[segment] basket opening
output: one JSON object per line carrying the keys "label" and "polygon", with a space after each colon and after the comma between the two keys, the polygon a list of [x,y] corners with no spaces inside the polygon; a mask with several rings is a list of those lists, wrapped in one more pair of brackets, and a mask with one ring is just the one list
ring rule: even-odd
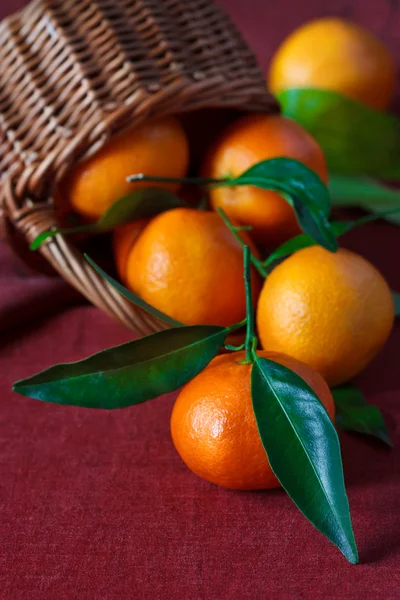
{"label": "basket opening", "polygon": [[213,145],[228,126],[242,116],[249,114],[244,110],[233,108],[206,108],[183,113],[180,118],[188,137],[189,142],[190,160],[189,175],[198,175],[206,157]]}
{"label": "basket opening", "polygon": [[[185,130],[189,141],[189,152],[191,157],[188,174],[195,176],[200,174],[207,155],[215,142],[227,127],[238,118],[245,115],[246,111],[233,108],[207,108],[187,112],[177,115]],[[52,203],[55,210],[54,220],[61,229],[85,223],[83,219],[74,213],[67,206],[63,188],[68,170],[63,177],[55,182],[53,178],[43,179],[39,196],[32,196],[32,202],[44,202],[47,198]],[[103,260],[112,255],[109,233],[93,236],[80,235],[69,238],[82,252],[88,252],[106,268],[115,275],[113,263],[105,264]],[[49,273],[48,269],[43,269],[42,260],[30,260],[29,251],[24,245],[22,236],[18,233],[9,231],[9,239],[13,238],[13,246],[19,255],[34,268]],[[201,200],[202,192],[193,186],[182,187],[179,193],[189,204],[195,206]],[[83,159],[92,153],[86,149]],[[118,132],[120,133],[129,128],[128,124]],[[96,143],[95,151],[99,149],[100,144]],[[77,163],[78,159],[72,165]]]}
{"label": "basket opening", "polygon": [[[249,111],[229,107],[225,108],[205,108],[184,112],[175,116],[180,120],[188,139],[190,161],[187,176],[200,176],[208,154],[217,140],[229,126],[233,122],[239,118],[246,115]],[[115,136],[111,134],[102,140],[97,140],[95,144],[89,148],[82,146],[75,156],[69,169],[63,172],[62,177],[50,178],[43,181],[40,198],[37,197],[33,199],[44,202],[47,198],[56,199],[61,210],[57,210],[57,215],[61,227],[77,225],[76,214],[74,219],[69,209],[65,210],[65,195],[62,187],[68,185],[67,181],[71,169],[78,163],[94,155]],[[133,125],[127,120],[122,127],[116,127],[116,135],[121,135]],[[134,174],[134,168],[130,171],[126,176]],[[189,193],[189,197],[195,198],[196,194]],[[194,190],[193,186],[187,188]]]}

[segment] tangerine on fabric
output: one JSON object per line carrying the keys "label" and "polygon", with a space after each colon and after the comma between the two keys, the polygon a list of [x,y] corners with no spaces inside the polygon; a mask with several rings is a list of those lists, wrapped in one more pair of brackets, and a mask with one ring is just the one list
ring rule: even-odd
{"label": "tangerine on fabric", "polygon": [[361,256],[342,248],[333,254],[318,245],[298,251],[275,268],[266,280],[260,295],[257,311],[257,323],[260,340],[266,350],[286,353],[308,364],[322,374],[330,385],[337,385],[350,379],[362,371],[381,349],[390,334],[394,320],[394,307],[390,290],[385,280],[376,268]]}
{"label": "tangerine on fabric", "polygon": [[[235,177],[262,160],[280,157],[296,159],[315,171],[323,181],[327,182],[327,172],[325,160],[322,150],[312,136],[293,120],[283,116],[258,114],[244,117],[236,121],[226,130],[213,147],[206,159],[203,171],[206,176],[214,178]],[[243,225],[251,225],[253,229],[251,235],[258,242],[266,245],[279,243],[297,234],[300,230],[293,209],[284,198],[274,191],[260,189],[253,186],[239,186],[235,187],[216,187],[211,189],[210,194],[211,205],[215,209],[221,207],[230,218]]]}
{"label": "tangerine on fabric", "polygon": [[145,187],[162,187],[175,192],[180,184],[168,184],[149,182],[128,183],[126,179],[129,175],[141,173],[154,176],[185,177],[189,161],[188,142],[183,127],[175,117],[164,117],[139,124],[114,137],[100,150],[74,167],[67,176],[60,187],[61,192],[75,211],[90,221],[97,220],[117,200],[132,191]]}
{"label": "tangerine on fabric", "polygon": [[293,88],[316,88],[332,90],[343,94],[378,110],[386,110],[394,98],[396,83],[396,63],[386,46],[368,31],[358,25],[337,17],[328,17],[309,22],[292,32],[278,49],[271,62],[268,79],[270,90],[274,93]]}
{"label": "tangerine on fabric", "polygon": [[[151,305],[186,325],[203,324],[212,324],[226,326],[241,321],[245,316],[245,296],[243,274],[243,249],[217,213],[183,208],[178,208],[162,213],[150,221],[134,245],[128,257],[126,268],[126,283],[134,292]],[[255,304],[260,288],[260,280],[258,274],[252,270],[252,282]],[[241,232],[243,240],[251,246],[251,242],[245,232]]]}
{"label": "tangerine on fabric", "polygon": [[[211,482],[227,488],[242,490],[252,490],[274,488],[280,485],[270,466],[259,435],[252,405],[251,392],[251,364],[241,364],[245,357],[244,351],[219,356],[212,360],[208,367],[184,387],[177,399],[174,406],[171,419],[171,432],[174,444],[182,459],[191,470],[199,476]],[[326,409],[333,422],[335,411],[332,395],[326,383],[320,375],[307,365],[286,355],[260,351],[258,355],[279,363],[290,369],[303,378],[316,394]]]}

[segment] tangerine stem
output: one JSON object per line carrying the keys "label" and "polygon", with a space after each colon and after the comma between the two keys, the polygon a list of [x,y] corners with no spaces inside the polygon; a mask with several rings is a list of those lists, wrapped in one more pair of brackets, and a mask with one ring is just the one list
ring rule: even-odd
{"label": "tangerine stem", "polygon": [[196,185],[200,186],[214,184],[225,184],[229,179],[218,178],[202,178],[186,177],[178,178],[170,177],[154,176],[146,175],[142,173],[139,173],[128,176],[126,179],[127,182],[136,182],[140,181],[143,182],[174,183],[178,183]]}
{"label": "tangerine stem", "polygon": [[[218,207],[217,212],[221,217],[226,225],[230,230],[238,242],[242,246],[243,250],[246,246],[246,245],[238,232],[244,229],[241,226],[237,227],[232,223],[222,208]],[[262,262],[255,257],[249,250],[250,254],[250,258],[251,262],[263,278],[264,279],[268,276],[268,272],[264,268]]]}
{"label": "tangerine stem", "polygon": [[251,253],[249,248],[246,244],[244,247],[244,277],[246,296],[246,318],[247,322],[246,327],[246,338],[245,343],[246,359],[246,363],[253,363],[253,354],[252,350],[255,337],[254,330],[254,312],[252,298],[251,273]]}

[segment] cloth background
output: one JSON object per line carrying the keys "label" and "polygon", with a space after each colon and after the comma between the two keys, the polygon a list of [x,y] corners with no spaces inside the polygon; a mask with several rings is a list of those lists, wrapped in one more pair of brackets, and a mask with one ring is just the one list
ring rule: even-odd
{"label": "cloth background", "polygon": [[[124,411],[112,412],[63,408],[26,399],[11,392],[11,383],[57,362],[75,360],[131,338],[131,334],[76,296],[61,280],[32,273],[4,244],[0,246],[0,599],[11,600],[211,599],[286,599],[301,598],[392,599],[399,597],[400,569],[399,459],[400,451],[400,373],[399,364],[400,326],[396,327],[385,350],[357,381],[369,400],[381,407],[397,449],[392,451],[360,436],[341,434],[344,469],[361,563],[354,567],[306,521],[282,491],[247,493],[226,491],[197,478],[183,464],[173,448],[169,433],[169,418],[175,394]],[[328,14],[350,16],[384,37],[400,58],[400,2],[385,0],[310,1],[222,0],[259,56],[263,68],[280,39],[303,21]],[[345,245],[364,254],[380,268],[394,289],[400,290],[400,274],[398,268],[399,230],[389,224],[379,223],[349,235]],[[0,0],[0,17],[22,6],[22,0]]]}

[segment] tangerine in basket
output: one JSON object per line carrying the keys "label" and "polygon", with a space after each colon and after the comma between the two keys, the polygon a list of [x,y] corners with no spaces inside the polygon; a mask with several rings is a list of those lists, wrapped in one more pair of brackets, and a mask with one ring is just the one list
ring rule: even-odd
{"label": "tangerine in basket", "polygon": [[128,259],[135,243],[146,226],[149,222],[149,219],[141,219],[134,222],[123,225],[116,228],[113,233],[113,249],[117,271],[122,283],[125,283],[127,279],[127,275],[126,271]]}
{"label": "tangerine in basket", "polygon": [[[148,303],[173,318],[187,325],[204,324],[227,326],[238,322],[245,318],[245,294],[243,282],[243,251],[241,246],[216,212],[206,212],[188,208],[177,208],[163,213],[152,219],[134,242],[126,260],[126,264],[120,264],[119,269],[127,286]],[[257,273],[253,271],[251,276],[255,301],[260,289],[260,280]],[[121,245],[117,251],[117,261],[124,262],[124,251]],[[244,241],[252,245],[245,232],[241,232]]]}
{"label": "tangerine in basket", "polygon": [[76,165],[66,177],[60,188],[63,195],[74,210],[89,221],[97,220],[117,200],[130,192],[143,187],[162,187],[175,192],[178,188],[178,184],[166,184],[142,182],[128,183],[125,179],[130,175],[140,173],[153,176],[178,177],[185,176],[189,160],[188,142],[183,127],[175,117],[165,117],[139,124],[114,137],[99,151]]}
{"label": "tangerine in basket", "polygon": [[[280,157],[286,157],[298,160],[316,172],[325,183],[328,179],[325,160],[322,150],[312,136],[293,120],[279,115],[266,115],[262,114],[243,117],[232,124],[212,148],[206,160],[203,171],[205,176],[214,178],[235,177],[262,160]],[[211,205],[215,209],[221,207],[231,219],[240,224],[253,226],[252,236],[257,242],[268,245],[282,242],[299,233],[300,229],[293,210],[284,198],[274,191],[265,190],[250,186],[239,186],[235,187],[216,187],[210,190]]]}
{"label": "tangerine in basket", "polygon": [[317,88],[336,91],[376,109],[385,110],[393,99],[396,85],[396,65],[387,48],[368,31],[355,24],[339,18],[327,17],[307,23],[296,30],[285,40],[277,51],[271,63],[269,74],[269,88],[274,93],[293,88]]}
{"label": "tangerine in basket", "polygon": [[[271,468],[260,438],[252,406],[251,391],[251,364],[241,364],[245,357],[245,352],[239,352],[219,356],[213,359],[206,369],[185,386],[176,400],[171,417],[171,431],[173,442],[182,459],[193,472],[206,480],[224,487],[239,490],[252,490],[274,488],[280,485]],[[310,367],[286,355],[260,351],[258,355],[282,364],[304,379],[317,395],[333,422],[335,413],[333,398],[324,379]]]}
{"label": "tangerine in basket", "polygon": [[259,298],[257,313],[257,323],[260,340],[264,349],[276,352],[284,352],[309,365],[321,373],[331,386],[339,385],[352,378],[362,371],[381,349],[386,341],[392,328],[394,319],[394,307],[390,290],[384,278],[372,264],[362,257],[343,248],[332,254],[318,245],[298,251],[275,268],[266,280]]}

